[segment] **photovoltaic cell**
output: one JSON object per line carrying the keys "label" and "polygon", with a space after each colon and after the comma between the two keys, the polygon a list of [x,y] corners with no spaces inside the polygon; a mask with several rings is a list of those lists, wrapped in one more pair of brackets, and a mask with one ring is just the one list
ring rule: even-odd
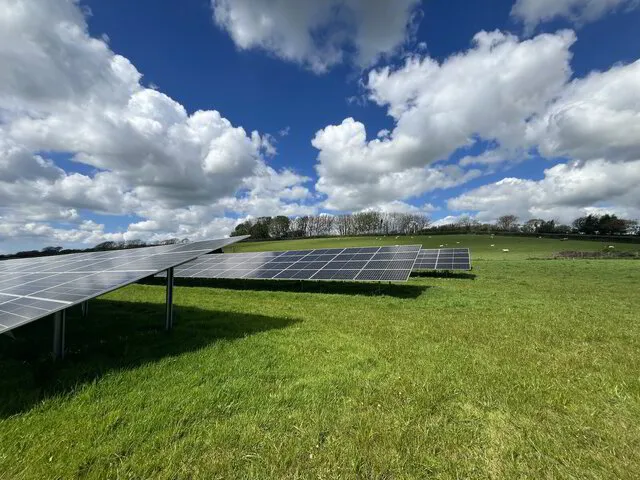
{"label": "photovoltaic cell", "polygon": [[407,281],[420,250],[421,245],[409,246],[365,247],[289,251],[283,252],[257,252],[253,253],[205,255],[183,265],[175,270],[175,278],[224,278],[269,279],[347,280],[364,281]]}
{"label": "photovoltaic cell", "polygon": [[197,257],[241,240],[247,237],[233,237],[176,245],[170,245],[123,250],[104,251],[0,261],[0,334],[7,331],[40,318],[72,306],[154,274],[161,270],[180,265]]}

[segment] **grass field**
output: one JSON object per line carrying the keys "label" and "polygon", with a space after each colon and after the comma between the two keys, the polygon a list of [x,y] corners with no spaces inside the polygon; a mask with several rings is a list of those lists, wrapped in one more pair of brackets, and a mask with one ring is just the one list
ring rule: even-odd
{"label": "grass field", "polygon": [[[178,286],[175,291],[176,329],[164,333],[164,288],[156,285],[133,285],[91,301],[89,318],[83,321],[76,310],[70,313],[67,324],[68,359],[55,365],[45,359],[51,344],[51,322],[44,320],[15,331],[16,339],[0,337],[0,478],[151,478],[156,479],[211,478],[355,478],[378,479],[433,478],[638,478],[640,466],[640,260],[528,260],[558,251],[602,249],[599,243],[528,238],[473,236],[327,239],[240,244],[230,250],[242,251],[406,243],[471,247],[473,260],[473,275],[412,277],[406,285],[369,285],[281,282],[251,282],[215,283],[216,288]],[[638,245],[616,244],[616,249],[638,250]]]}

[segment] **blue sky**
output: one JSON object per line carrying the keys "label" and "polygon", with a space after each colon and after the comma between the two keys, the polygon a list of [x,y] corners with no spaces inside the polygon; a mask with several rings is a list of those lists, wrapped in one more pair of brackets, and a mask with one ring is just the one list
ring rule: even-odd
{"label": "blue sky", "polygon": [[368,209],[425,212],[435,221],[448,222],[466,214],[488,222],[505,213],[567,222],[581,214],[611,212],[630,218],[640,217],[640,41],[640,8],[635,0],[398,1],[373,3],[359,0],[335,0],[326,3],[286,0],[204,0],[177,2],[72,0],[0,2],[0,130],[0,252],[51,245],[91,245],[103,240],[184,236],[195,239],[228,234],[238,221],[258,215],[335,213]]}

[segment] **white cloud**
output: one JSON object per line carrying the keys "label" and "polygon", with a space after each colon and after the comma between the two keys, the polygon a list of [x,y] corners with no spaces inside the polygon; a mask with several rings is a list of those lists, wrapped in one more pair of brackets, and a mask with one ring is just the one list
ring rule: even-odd
{"label": "white cloud", "polygon": [[423,214],[428,214],[438,209],[429,203],[427,203],[420,207],[404,202],[396,200],[377,204],[363,210],[364,211],[375,211],[387,213],[400,213]]}
{"label": "white cloud", "polygon": [[474,216],[467,213],[463,213],[459,215],[449,215],[442,218],[436,220],[432,222],[431,226],[436,227],[440,226],[447,225],[457,224],[463,217],[467,218],[474,219]]}
{"label": "white cloud", "polygon": [[366,67],[383,55],[392,53],[402,46],[413,33],[416,10],[419,0],[400,0],[393,2],[382,0],[330,0],[324,1],[306,0],[211,0],[216,25],[227,31],[238,48],[243,49],[260,48],[280,58],[301,64],[320,74],[351,56],[358,66]]}
{"label": "white cloud", "polygon": [[543,115],[531,121],[528,132],[528,140],[530,144],[539,145],[540,152],[547,157],[565,156],[587,160],[599,158],[606,158],[610,160],[634,160],[640,158],[640,59],[628,65],[617,65],[604,72],[593,72],[584,78],[575,80],[568,84],[560,96]]}
{"label": "white cloud", "polygon": [[[569,48],[576,39],[571,31],[540,35],[527,41],[497,31],[477,33],[471,50],[450,57],[441,63],[427,57],[414,56],[407,59],[403,66],[395,70],[387,67],[370,72],[365,86],[372,101],[386,108],[396,123],[391,133],[384,132],[377,138],[368,140],[365,125],[349,117],[337,125],[330,125],[317,132],[311,144],[319,150],[317,191],[327,194],[326,208],[340,210],[357,209],[396,199],[407,199],[435,189],[458,185],[478,176],[481,172],[475,169],[466,172],[455,166],[431,165],[438,161],[446,159],[459,148],[470,146],[480,138],[495,142],[504,152],[521,151],[527,128],[527,122],[533,115],[545,112],[548,105],[561,91],[571,75]],[[477,158],[475,163],[489,163],[490,157]],[[461,165],[466,166],[475,161],[467,160]]]}
{"label": "white cloud", "polygon": [[478,211],[477,218],[483,221],[490,221],[504,214],[514,213],[522,219],[534,218],[556,219],[562,222],[569,222],[579,216],[589,212],[595,207],[603,211],[624,212],[625,216],[633,218],[640,218],[640,160],[618,163],[599,159],[586,162],[573,162],[557,165],[545,170],[543,179],[538,181],[518,178],[506,178],[495,183],[482,186],[448,201],[448,207],[452,210]]}
{"label": "white cloud", "polygon": [[561,17],[569,20],[579,25],[596,20],[608,13],[621,10],[628,11],[637,8],[640,4],[639,0],[517,0],[512,9],[511,15],[523,22],[528,33],[532,32],[538,24]]}
{"label": "white cloud", "polygon": [[[268,207],[292,212],[307,211],[311,208],[297,203],[309,197],[309,191],[301,185],[308,180],[288,170],[280,172],[268,167],[264,156],[275,155],[274,138],[233,125],[216,110],[188,113],[184,107],[163,93],[140,85],[141,75],[127,59],[112,52],[104,39],[92,38],[88,33],[84,15],[75,0],[0,2],[0,213],[4,225],[0,237],[45,236],[62,241],[83,242],[143,235],[150,239],[159,236],[189,235],[194,238],[229,233],[236,220],[231,216],[265,211],[267,205],[260,206],[260,195],[268,195]],[[88,223],[77,213],[83,210],[112,214],[136,214],[144,219],[118,235],[106,232],[103,225]],[[63,152],[75,161],[95,168],[95,174],[67,173],[41,152]],[[52,228],[48,221],[68,221],[68,228]],[[29,221],[21,226],[21,218]]]}
{"label": "white cloud", "polygon": [[287,126],[278,131],[279,136],[282,137],[288,136],[290,132],[290,126]]}

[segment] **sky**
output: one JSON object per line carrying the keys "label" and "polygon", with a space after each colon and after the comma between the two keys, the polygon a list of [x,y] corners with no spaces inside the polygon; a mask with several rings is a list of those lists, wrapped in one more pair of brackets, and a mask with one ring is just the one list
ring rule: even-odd
{"label": "sky", "polygon": [[0,253],[48,246],[85,247],[109,240],[159,240],[175,237],[197,240],[228,235],[240,221],[266,215],[335,214],[368,210],[425,213],[437,224],[454,222],[464,214],[488,223],[505,214],[569,222],[580,215],[610,213],[636,220],[640,215],[640,0],[325,0],[187,0],[176,2],[113,0],[0,0]]}

